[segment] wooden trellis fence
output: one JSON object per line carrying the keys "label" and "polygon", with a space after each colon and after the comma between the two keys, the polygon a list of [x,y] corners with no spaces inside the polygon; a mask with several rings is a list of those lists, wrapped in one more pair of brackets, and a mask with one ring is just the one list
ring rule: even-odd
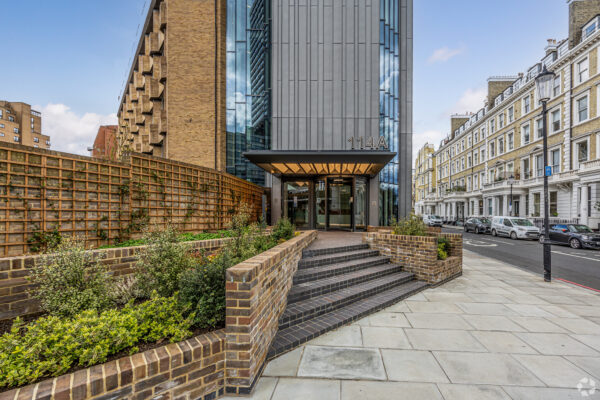
{"label": "wooden trellis fence", "polygon": [[251,207],[255,220],[261,213],[263,188],[225,173],[189,164],[138,154],[132,154],[126,162],[116,162],[0,142],[0,257],[22,255],[34,250],[45,236],[55,231],[62,236],[75,236],[85,239],[87,246],[93,247],[140,235],[140,231],[146,227],[159,229],[171,225],[182,231],[193,232],[224,229],[240,204],[245,203]]}

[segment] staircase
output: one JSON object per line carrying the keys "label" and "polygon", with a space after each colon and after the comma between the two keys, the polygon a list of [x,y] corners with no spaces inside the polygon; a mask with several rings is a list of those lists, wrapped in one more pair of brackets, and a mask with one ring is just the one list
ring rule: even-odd
{"label": "staircase", "polygon": [[426,282],[417,281],[412,273],[404,272],[401,266],[390,263],[389,257],[381,256],[378,251],[369,249],[367,243],[348,246],[310,250],[304,250],[288,296],[287,308],[279,319],[279,330],[268,353],[268,359],[288,351],[324,333],[349,323],[395,303],[420,291],[428,286]]}

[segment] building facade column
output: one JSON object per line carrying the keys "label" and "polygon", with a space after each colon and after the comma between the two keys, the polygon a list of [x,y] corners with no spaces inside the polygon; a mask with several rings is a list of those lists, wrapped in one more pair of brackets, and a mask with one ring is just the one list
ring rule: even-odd
{"label": "building facade column", "polygon": [[578,221],[582,224],[587,225],[588,221],[588,185],[581,185],[581,196],[580,211],[581,209],[580,216],[580,221]]}

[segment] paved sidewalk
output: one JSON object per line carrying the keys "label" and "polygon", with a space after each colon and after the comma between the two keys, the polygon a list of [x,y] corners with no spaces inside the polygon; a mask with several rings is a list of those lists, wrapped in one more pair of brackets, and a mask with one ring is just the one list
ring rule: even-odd
{"label": "paved sidewalk", "polygon": [[[384,310],[318,338],[270,362],[255,389],[252,399],[290,400],[373,399],[517,400],[600,399],[600,295],[588,290],[558,282],[546,284],[540,275],[534,275],[503,263],[465,251],[463,276],[437,288],[427,290]],[[598,390],[594,393],[590,388],[590,380],[597,382]]]}

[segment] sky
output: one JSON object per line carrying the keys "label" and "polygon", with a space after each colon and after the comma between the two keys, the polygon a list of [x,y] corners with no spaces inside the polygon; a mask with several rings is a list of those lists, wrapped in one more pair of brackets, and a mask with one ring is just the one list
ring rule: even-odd
{"label": "sky", "polygon": [[[5,48],[5,57],[0,65],[0,99],[26,102],[42,113],[43,133],[51,135],[52,149],[88,155],[86,148],[92,144],[99,125],[115,123],[119,101],[144,20],[149,0],[22,0],[16,1],[2,0],[1,38],[11,38]],[[568,33],[568,6],[566,0],[414,0],[414,14],[413,155],[426,141],[437,145],[449,132],[451,114],[479,110],[483,106],[488,76],[515,75],[526,70],[542,58],[547,39],[564,39]]]}

